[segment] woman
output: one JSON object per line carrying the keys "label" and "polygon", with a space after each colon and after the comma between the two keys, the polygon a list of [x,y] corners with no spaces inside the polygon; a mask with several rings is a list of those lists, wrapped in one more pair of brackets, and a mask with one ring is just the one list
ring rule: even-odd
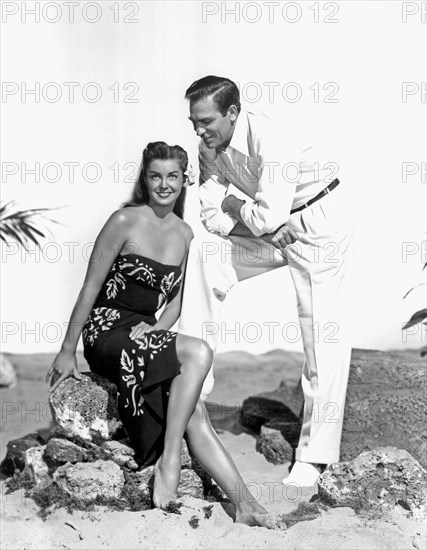
{"label": "woman", "polygon": [[[224,491],[236,507],[236,522],[275,528],[278,524],[251,496],[227,451],[209,422],[203,402],[199,400],[202,385],[212,361],[212,353],[206,342],[169,331],[179,317],[183,274],[189,245],[193,235],[191,229],[182,219],[185,188],[188,184],[186,173],[188,161],[186,152],[179,146],[169,146],[163,142],[149,143],[144,151],[141,169],[131,201],[112,214],[97,237],[84,282],[71,316],[68,330],[61,348],[46,376],[51,383],[51,393],[69,375],[81,378],[77,368],[76,349],[79,338],[83,332],[84,355],[92,371],[114,382],[118,387],[118,402],[120,415],[141,467],[155,463],[153,500],[155,507],[163,507],[176,498],[181,468],[181,445],[184,434],[193,455]],[[154,314],[164,307],[157,320]]]}

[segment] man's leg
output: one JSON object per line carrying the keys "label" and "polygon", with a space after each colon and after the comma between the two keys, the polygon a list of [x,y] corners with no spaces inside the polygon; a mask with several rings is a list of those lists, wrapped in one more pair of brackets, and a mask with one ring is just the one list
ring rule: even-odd
{"label": "man's leg", "polygon": [[302,376],[302,387],[305,399],[303,422],[299,443],[296,453],[297,463],[285,483],[293,482],[302,485],[312,485],[320,472],[307,465],[327,464],[338,461],[351,352],[349,323],[347,270],[352,250],[352,225],[346,213],[345,195],[338,193],[338,189],[307,209],[291,217],[290,225],[303,236],[302,240],[288,247],[287,256],[297,295],[299,317],[305,353],[305,359]]}
{"label": "man's leg", "polygon": [[[193,239],[190,248],[185,277],[181,313],[178,332],[203,339],[208,343],[214,352],[221,336],[221,316],[222,306],[228,292],[235,283],[285,265],[286,261],[277,250],[260,239],[248,239],[241,237],[234,237],[224,238],[218,235],[206,232],[202,237]],[[213,368],[211,368],[202,390],[202,399],[206,399],[207,395],[212,391],[214,383]]]}
{"label": "man's leg", "polygon": [[[219,330],[222,307],[227,293],[238,280],[230,258],[230,252],[232,245],[231,241],[213,233],[206,232],[201,238],[195,237],[191,243],[186,267],[178,332],[205,340],[215,352],[219,337]],[[211,368],[205,380],[202,390],[202,399],[206,399],[207,395],[212,391],[214,383],[213,369]]]}

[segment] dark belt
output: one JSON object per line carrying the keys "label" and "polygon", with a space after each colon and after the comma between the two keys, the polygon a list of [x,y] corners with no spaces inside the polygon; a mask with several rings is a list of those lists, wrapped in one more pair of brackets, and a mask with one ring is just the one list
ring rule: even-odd
{"label": "dark belt", "polygon": [[302,210],[310,206],[324,196],[328,194],[339,185],[339,180],[335,179],[324,189],[317,195],[313,198],[303,205],[293,210],[291,210],[290,214],[292,214]]}

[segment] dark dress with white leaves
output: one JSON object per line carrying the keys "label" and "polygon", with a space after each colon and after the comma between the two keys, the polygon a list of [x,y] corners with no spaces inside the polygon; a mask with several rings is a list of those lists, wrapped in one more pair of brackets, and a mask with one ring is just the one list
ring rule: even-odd
{"label": "dark dress with white leaves", "polygon": [[165,429],[168,396],[171,380],[181,372],[176,352],[176,333],[165,330],[152,331],[135,340],[128,338],[132,327],[143,321],[153,326],[156,321],[155,312],[175,297],[183,280],[180,266],[167,265],[143,256],[131,253],[117,256],[105,280],[83,329],[84,355],[92,371],[112,381],[118,388],[118,407],[122,421],[136,454],[136,458],[142,468],[151,464],[162,454]]}

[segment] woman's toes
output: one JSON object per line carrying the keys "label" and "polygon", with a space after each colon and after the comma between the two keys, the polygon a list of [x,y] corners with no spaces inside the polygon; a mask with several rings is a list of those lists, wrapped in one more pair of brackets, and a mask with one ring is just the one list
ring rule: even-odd
{"label": "woman's toes", "polygon": [[259,526],[265,527],[269,529],[276,530],[286,530],[288,525],[283,521],[282,516],[275,514],[267,514],[259,516]]}
{"label": "woman's toes", "polygon": [[287,525],[279,514],[271,514],[267,513],[263,514],[257,513],[247,513],[236,516],[236,523],[242,523],[251,526],[266,527],[264,528],[275,530],[283,530],[287,529]]}

